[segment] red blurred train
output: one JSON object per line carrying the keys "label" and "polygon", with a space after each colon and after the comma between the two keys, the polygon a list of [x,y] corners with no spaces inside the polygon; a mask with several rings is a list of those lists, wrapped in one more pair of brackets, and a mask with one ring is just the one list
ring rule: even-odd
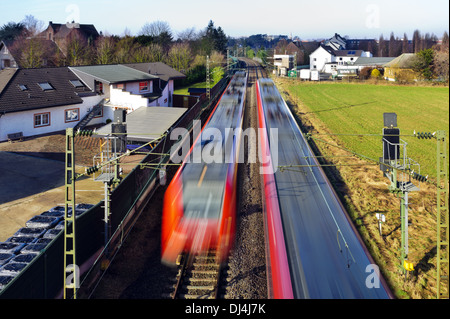
{"label": "red blurred train", "polygon": [[[240,71],[233,76],[227,88],[203,127],[202,132],[194,144],[166,190],[163,206],[162,229],[162,261],[167,264],[175,264],[179,255],[183,253],[200,254],[212,249],[216,250],[217,262],[221,263],[226,260],[233,245],[236,220],[236,190],[237,168],[240,145],[247,81],[247,72]],[[195,154],[201,154],[201,159],[197,158]]]}

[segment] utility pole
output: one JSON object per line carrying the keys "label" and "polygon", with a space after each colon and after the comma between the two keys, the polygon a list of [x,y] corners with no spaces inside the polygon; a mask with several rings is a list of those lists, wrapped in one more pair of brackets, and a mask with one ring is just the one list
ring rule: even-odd
{"label": "utility pole", "polygon": [[448,207],[449,195],[448,174],[446,134],[445,131],[437,131],[435,135],[437,140],[437,299],[449,299],[449,212]]}
{"label": "utility pole", "polygon": [[207,70],[206,71],[206,79],[207,85],[206,90],[206,94],[208,101],[209,101],[211,97],[210,94],[210,61],[209,55],[207,55],[207,62],[206,66]]}
{"label": "utility pole", "polygon": [[229,49],[227,49],[227,74],[226,72],[227,76],[230,74],[230,58]]}
{"label": "utility pole", "polygon": [[411,171],[412,165],[416,165],[419,171],[418,175],[424,182],[426,178],[420,175],[420,167],[418,163],[412,164],[413,160],[407,157],[407,143],[400,139],[400,130],[397,126],[397,115],[394,113],[383,113],[384,120],[383,137],[383,157],[380,158],[380,167],[390,181],[389,191],[400,197],[401,235],[401,242],[400,257],[401,263],[400,267],[402,272],[406,274],[406,271],[411,271],[414,269],[412,263],[408,261],[409,247],[408,223],[409,201],[409,192],[416,191],[420,189],[411,182],[411,174],[406,173]]}
{"label": "utility pole", "polygon": [[297,51],[296,53],[295,51],[294,56],[293,66],[295,79],[297,79]]}
{"label": "utility pole", "polygon": [[[76,290],[78,289],[79,277],[79,270],[76,264],[76,247],[75,243],[76,239],[75,232],[75,172],[74,149],[74,135],[73,128],[68,128],[66,131],[65,160],[65,205],[64,228],[64,291],[63,295],[64,299],[69,298],[76,299]],[[69,271],[71,274],[67,275]]]}

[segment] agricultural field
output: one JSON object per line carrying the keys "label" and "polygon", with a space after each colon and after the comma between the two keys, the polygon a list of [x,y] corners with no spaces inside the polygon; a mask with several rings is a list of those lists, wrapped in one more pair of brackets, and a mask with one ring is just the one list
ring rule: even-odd
{"label": "agricultural field", "polygon": [[[433,132],[444,129],[449,134],[449,87],[402,86],[391,84],[372,84],[295,82],[285,79],[275,79],[276,84],[292,111],[303,131],[311,133],[314,141],[312,145],[318,155],[324,156],[322,163],[329,164],[324,169],[370,252],[397,298],[427,299],[436,297],[436,187],[432,184],[436,177],[436,140],[420,140],[412,136],[413,132]],[[381,136],[383,125],[383,115],[386,111],[397,113],[401,139],[408,143],[408,156],[421,164],[421,175],[429,175],[430,183],[416,183],[421,191],[410,193],[409,204],[409,253],[408,260],[414,264],[414,270],[405,275],[400,272],[401,223],[400,218],[400,199],[388,191],[389,182],[373,161],[352,156],[345,149],[375,160],[382,156],[382,145]],[[377,212],[387,216],[380,234],[378,221],[376,217]]]}
{"label": "agricultural field", "polygon": [[[287,87],[288,91],[300,99],[303,104],[335,134],[381,134],[383,126],[383,112],[396,112],[401,135],[412,135],[414,131],[419,132],[434,132],[438,130],[449,131],[449,87],[427,87],[363,84],[325,83],[303,83],[299,85],[291,85]],[[408,143],[407,150],[409,156],[420,164],[422,175],[428,175],[434,179],[436,175],[436,145],[435,140],[420,140],[411,136],[403,136],[400,138]],[[382,154],[381,136],[364,136],[342,135],[338,137],[345,146],[355,152],[377,160]]]}

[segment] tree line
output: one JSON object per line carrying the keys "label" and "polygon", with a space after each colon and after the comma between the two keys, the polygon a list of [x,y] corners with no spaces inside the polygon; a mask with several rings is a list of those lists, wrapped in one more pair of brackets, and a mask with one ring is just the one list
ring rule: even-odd
{"label": "tree line", "polygon": [[175,69],[186,74],[191,78],[193,73],[204,76],[206,68],[206,55],[210,56],[211,68],[224,64],[227,45],[227,37],[223,29],[215,26],[211,19],[206,28],[197,32],[194,28],[187,29],[175,35],[168,23],[163,21],[147,22],[141,29],[138,35],[131,35],[127,29],[122,36],[102,34],[96,39],[87,39],[77,36],[69,37],[60,48],[50,41],[38,36],[43,30],[43,23],[37,20],[32,16],[27,16],[22,22],[10,22],[0,27],[0,40],[7,41],[11,52],[17,60],[21,68],[37,68],[45,66],[74,66],[104,64],[152,62],[163,62]]}
{"label": "tree line", "polygon": [[[419,30],[414,30],[413,36],[411,40],[409,39],[407,34],[405,32],[402,38],[398,38],[392,31],[388,40],[386,40],[383,35],[380,35],[378,42],[379,43],[371,44],[367,51],[371,51],[374,56],[387,57],[396,57],[404,53],[417,53],[423,50],[430,49],[438,43],[439,39],[435,34],[431,33],[423,33]],[[442,42],[448,43],[448,33],[444,31],[444,34],[442,38]]]}

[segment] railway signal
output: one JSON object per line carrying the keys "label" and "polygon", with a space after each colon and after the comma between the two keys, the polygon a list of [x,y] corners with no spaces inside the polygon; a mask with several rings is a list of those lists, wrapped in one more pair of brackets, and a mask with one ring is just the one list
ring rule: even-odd
{"label": "railway signal", "polygon": [[409,202],[408,200],[410,192],[419,191],[419,187],[412,183],[411,178],[420,181],[424,181],[428,178],[414,172],[413,166],[420,171],[420,165],[407,156],[407,143],[400,139],[400,130],[397,126],[397,117],[396,113],[383,113],[384,126],[382,132],[383,136],[382,140],[383,150],[383,155],[380,159],[380,168],[391,183],[389,186],[389,191],[399,196],[401,201],[400,209],[401,213],[401,268],[402,272],[411,271],[413,267],[412,263],[407,260],[409,252],[408,221]]}

